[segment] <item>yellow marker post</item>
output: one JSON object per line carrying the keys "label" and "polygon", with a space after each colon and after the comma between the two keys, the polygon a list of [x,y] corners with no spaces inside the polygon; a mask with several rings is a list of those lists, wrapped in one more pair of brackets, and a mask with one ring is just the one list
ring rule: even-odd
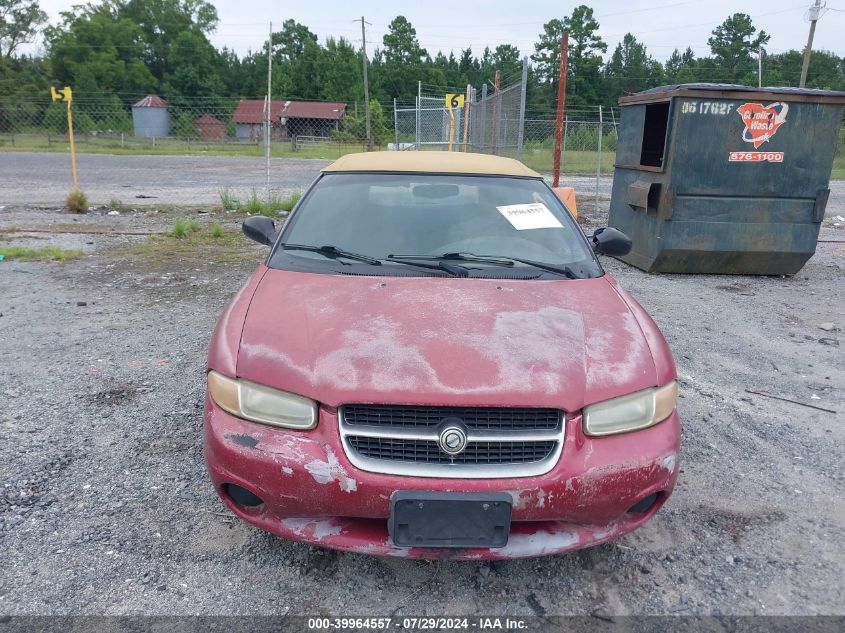
{"label": "yellow marker post", "polygon": [[71,87],[67,86],[62,89],[56,91],[55,87],[51,87],[51,96],[53,101],[65,102],[67,105],[67,111],[68,129],[71,157],[72,175],[74,191],[78,190],[78,182],[76,161],[72,114],[72,91]]}
{"label": "yellow marker post", "polygon": [[446,107],[449,111],[450,119],[450,127],[448,149],[451,153],[454,141],[455,119],[454,108],[463,108],[465,98],[463,94],[447,93],[445,96],[445,103]]}

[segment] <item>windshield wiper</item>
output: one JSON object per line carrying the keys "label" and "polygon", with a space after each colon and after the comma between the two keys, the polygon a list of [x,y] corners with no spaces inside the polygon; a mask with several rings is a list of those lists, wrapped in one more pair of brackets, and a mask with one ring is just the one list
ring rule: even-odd
{"label": "windshield wiper", "polygon": [[435,261],[452,260],[484,263],[501,266],[513,266],[515,262],[521,263],[543,270],[562,275],[570,279],[579,279],[584,278],[572,270],[569,266],[558,266],[532,260],[510,256],[505,257],[501,256],[479,255],[466,252],[453,252],[435,256],[423,255],[390,255],[387,259],[398,260],[408,259],[412,260]]}
{"label": "windshield wiper", "polygon": [[[335,259],[340,257],[354,260],[373,265],[382,265],[383,261],[377,258],[362,254],[344,250],[332,245],[324,245],[320,246],[285,243],[280,245],[281,249],[302,250],[319,253],[331,258]],[[428,264],[412,261],[405,261],[398,259],[394,263],[413,265],[424,268],[439,270],[446,272],[453,276],[460,277],[467,277],[469,272],[465,267],[441,261],[436,264]]]}
{"label": "windshield wiper", "polygon": [[416,261],[412,261],[420,258],[413,258],[395,257],[389,254],[385,261],[390,261],[399,264],[411,265],[424,268],[444,271],[455,277],[467,277],[469,273],[468,269],[462,266],[448,263],[444,261],[440,261],[436,264],[429,264]]}
{"label": "windshield wiper", "polygon": [[285,243],[279,245],[282,249],[301,250],[319,253],[331,258],[336,258],[340,257],[358,261],[373,265],[381,265],[382,261],[376,258],[366,255],[340,249],[332,245],[324,245],[320,246]]}

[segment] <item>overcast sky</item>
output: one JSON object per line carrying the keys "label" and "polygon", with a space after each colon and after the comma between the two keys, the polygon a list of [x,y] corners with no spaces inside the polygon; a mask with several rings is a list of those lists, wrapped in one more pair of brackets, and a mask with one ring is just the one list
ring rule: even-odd
{"label": "overcast sky", "polygon": [[[213,0],[220,17],[218,28],[211,38],[216,47],[227,46],[242,54],[260,47],[265,40],[271,19],[275,30],[285,19],[292,18],[306,25],[323,40],[329,35],[343,36],[359,44],[361,39],[360,24],[351,22],[363,14],[369,23],[367,37],[369,50],[380,47],[389,22],[397,15],[405,15],[415,27],[421,43],[433,57],[438,50],[458,52],[468,44],[477,55],[486,47],[508,42],[519,47],[523,54],[530,55],[545,22],[566,16],[578,2],[515,0],[417,0],[413,2],[361,0],[354,2],[342,0],[318,0],[290,2],[269,2],[265,0]],[[755,25],[772,35],[766,51],[773,53],[804,48],[808,31],[807,10],[811,1],[777,0],[739,3],[729,0],[595,0],[585,3],[593,8],[610,53],[626,32],[631,32],[648,47],[650,53],[662,61],[676,48],[691,46],[697,55],[709,54],[707,40],[713,28],[735,11],[749,12]],[[845,0],[828,0],[829,9],[822,15],[816,30],[814,49],[823,49],[845,56]],[[68,10],[81,0],[41,0],[41,5],[54,21],[60,11]]]}

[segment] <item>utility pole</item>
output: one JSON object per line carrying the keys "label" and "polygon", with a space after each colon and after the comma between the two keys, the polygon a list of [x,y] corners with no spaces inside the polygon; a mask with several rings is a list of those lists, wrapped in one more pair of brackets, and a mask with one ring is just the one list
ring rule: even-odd
{"label": "utility pole", "polygon": [[758,51],[758,88],[762,88],[762,59],[764,50],[761,46]]}
{"label": "utility pole", "polygon": [[821,9],[825,6],[820,0],[815,0],[813,5],[809,9],[810,30],[806,47],[804,53],[802,69],[800,79],[799,87],[804,89],[808,71],[816,23],[820,16]]}
{"label": "utility pole", "polygon": [[368,60],[366,50],[366,39],[365,24],[370,24],[365,22],[364,15],[361,18],[362,38],[363,76],[365,104],[365,125],[367,144],[367,151],[373,151],[373,142],[371,132],[371,126],[369,96],[368,79],[367,71],[368,69]]}

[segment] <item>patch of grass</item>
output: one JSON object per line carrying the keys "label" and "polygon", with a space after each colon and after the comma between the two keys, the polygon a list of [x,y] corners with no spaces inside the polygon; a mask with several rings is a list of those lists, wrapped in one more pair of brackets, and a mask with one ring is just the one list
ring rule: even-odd
{"label": "patch of grass", "polygon": [[277,218],[280,212],[290,212],[300,199],[303,194],[300,192],[295,192],[287,196],[280,196],[276,194],[271,194],[268,200],[264,201],[254,189],[245,204],[241,205],[240,210],[250,215],[262,215],[273,218]]}
{"label": "patch of grass", "polygon": [[228,187],[221,189],[219,193],[222,207],[226,211],[237,211],[240,207],[240,201],[232,195]]}
{"label": "patch of grass", "polygon": [[168,233],[169,236],[179,239],[185,238],[187,236],[191,233],[195,233],[201,231],[201,225],[193,218],[188,219],[183,217],[177,217]]}
{"label": "patch of grass", "polygon": [[75,213],[85,213],[88,211],[89,205],[87,197],[82,190],[76,189],[69,193],[66,199],[66,205],[69,210]]}
{"label": "patch of grass", "polygon": [[5,259],[10,260],[17,259],[23,261],[54,261],[63,263],[80,258],[84,253],[80,250],[68,250],[55,247],[35,248],[31,248],[16,246],[10,247],[0,247],[0,253]]}
{"label": "patch of grass", "polygon": [[[150,139],[127,136],[122,144],[119,136],[100,134],[96,135],[77,135],[76,140],[76,153],[100,153],[120,155],[186,155],[247,156],[263,157],[264,153],[263,143],[223,142],[219,143],[171,138],[157,138],[153,147]],[[0,134],[0,152],[29,151],[67,153],[67,137],[61,137],[38,130],[31,133]],[[330,144],[294,150],[289,141],[274,141],[271,145],[271,156],[278,157],[336,159],[346,154],[365,151],[363,144]]]}
{"label": "patch of grass", "polygon": [[212,238],[219,239],[224,236],[224,230],[223,226],[217,223],[211,225],[210,230],[210,234]]}
{"label": "patch of grass", "polygon": [[299,201],[302,196],[302,192],[296,191],[286,197],[279,200],[277,208],[285,211],[290,212]]}
{"label": "patch of grass", "polygon": [[[562,154],[561,173],[580,174],[595,174],[598,156],[596,151],[585,151],[568,149]],[[540,172],[549,172],[553,171],[554,153],[551,148],[526,146],[523,152],[522,162],[530,168]],[[604,174],[612,174],[614,169],[615,152],[606,150],[602,152],[601,169]]]}
{"label": "patch of grass", "polygon": [[176,238],[172,233],[152,235],[146,239],[128,246],[116,248],[108,251],[110,257],[142,270],[177,270],[182,271],[195,265],[211,263],[216,266],[239,265],[254,266],[261,258],[266,256],[265,249],[258,248],[243,236],[240,231],[224,229],[221,225],[221,234],[217,238],[211,230],[192,233],[189,230],[183,238]]}
{"label": "patch of grass", "polygon": [[256,190],[254,188],[243,208],[243,210],[250,214],[256,215],[257,214],[265,214],[265,205],[259,198]]}
{"label": "patch of grass", "polygon": [[121,209],[123,206],[123,202],[118,198],[114,197],[110,199],[108,206],[113,209]]}

